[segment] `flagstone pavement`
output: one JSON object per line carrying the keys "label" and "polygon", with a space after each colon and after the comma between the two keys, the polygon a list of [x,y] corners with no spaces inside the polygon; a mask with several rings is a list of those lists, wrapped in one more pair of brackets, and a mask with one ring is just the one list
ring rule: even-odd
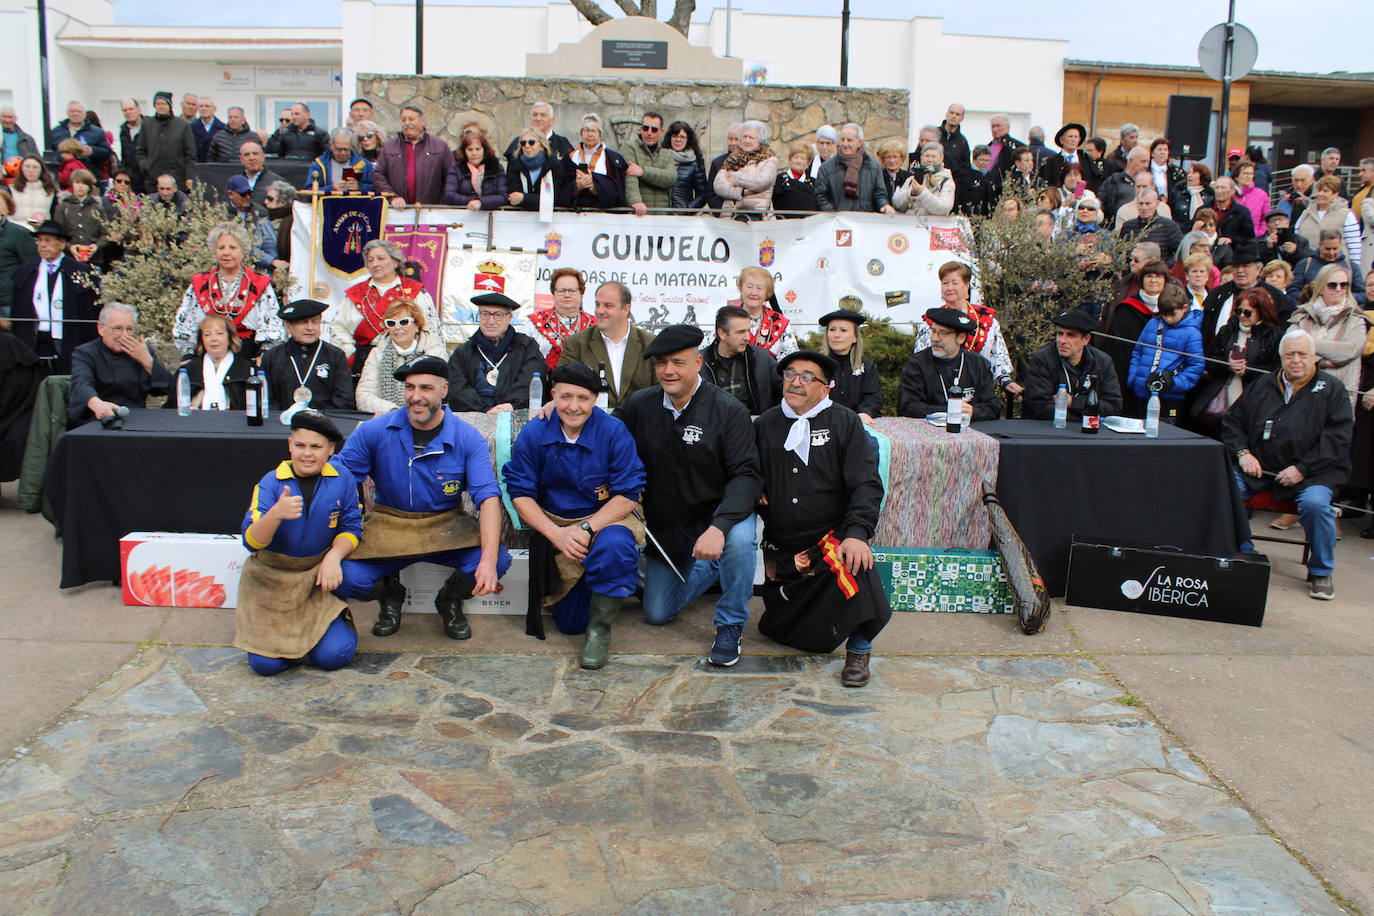
{"label": "flagstone pavement", "polygon": [[[1267,626],[1261,630],[1058,607],[1047,633],[1025,638],[1008,618],[900,614],[878,645],[872,684],[859,691],[838,686],[839,659],[788,654],[749,630],[744,660],[729,671],[708,666],[709,601],[664,630],[643,626],[629,601],[605,670],[577,669],[574,638],[526,639],[514,617],[475,617],[473,641],[443,640],[433,617],[410,615],[397,638],[370,637],[371,608],[358,608],[364,652],[344,671],[295,668],[273,679],[253,675],[230,643],[233,612],[122,608],[108,586],[56,594],[54,558],[22,570],[9,551],[0,560],[15,605],[46,609],[21,636],[14,608],[0,611],[9,628],[0,650],[13,727],[0,726],[11,759],[0,765],[0,913],[809,914],[1317,914],[1353,912],[1369,897],[1368,651],[1360,641],[1371,610],[1354,592],[1339,608],[1307,601],[1291,561],[1277,563]],[[36,519],[1,512],[0,537],[43,552]],[[1314,701],[1301,682],[1342,665],[1341,692]],[[1353,563],[1371,552],[1348,537],[1342,547]],[[1284,755],[1323,760],[1299,773]],[[32,725],[27,717],[46,703],[57,708]],[[1283,776],[1274,796],[1261,777]],[[1237,685],[1255,699],[1236,703]]]}

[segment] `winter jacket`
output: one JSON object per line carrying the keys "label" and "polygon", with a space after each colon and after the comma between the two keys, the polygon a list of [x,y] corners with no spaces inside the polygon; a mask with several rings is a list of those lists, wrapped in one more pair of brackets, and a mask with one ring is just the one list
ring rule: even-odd
{"label": "winter jacket", "polygon": [[196,158],[195,142],[188,123],[176,116],[156,117],[144,118],[135,144],[140,168],[148,185],[155,187],[157,177],[162,174],[170,174],[175,180],[178,187],[184,187]]}
{"label": "winter jacket", "polygon": [[1252,185],[1246,188],[1237,188],[1236,198],[1251,211],[1253,216],[1254,232],[1256,238],[1264,237],[1267,233],[1266,217],[1271,209],[1268,194],[1256,185]]}
{"label": "winter jacket", "polygon": [[558,166],[562,171],[567,187],[571,206],[580,209],[609,210],[625,206],[625,182],[628,163],[617,151],[603,146],[601,154],[604,159],[605,173],[592,172],[592,188],[584,192],[577,189],[576,174],[580,166],[573,156],[580,155],[578,150],[559,161]]}
{"label": "winter jacket", "polygon": [[[1267,472],[1275,473],[1293,465],[1303,474],[1303,480],[1294,487],[1274,486],[1274,495],[1280,499],[1287,499],[1308,486],[1322,485],[1336,490],[1347,481],[1350,471],[1350,449],[1353,432],[1353,417],[1349,407],[1350,399],[1339,380],[1320,369],[1285,402],[1282,369],[1246,386],[1240,398],[1227,412],[1222,423],[1222,441],[1232,455],[1248,449]],[[1263,436],[1266,425],[1270,428],[1269,438]]]}
{"label": "winter jacket", "polygon": [[627,162],[638,163],[645,173],[638,177],[627,175],[625,181],[625,197],[628,204],[642,203],[652,209],[669,207],[671,191],[678,179],[677,164],[671,151],[662,142],[651,149],[637,135],[621,151]]}
{"label": "winter jacket", "polygon": [[693,158],[688,161],[675,161],[677,178],[669,192],[669,206],[676,209],[696,210],[701,208],[706,204],[707,190],[706,174],[704,163],[699,159]]}
{"label": "winter jacket", "polygon": [[[152,186],[145,182],[145,177],[137,157],[137,134],[132,132],[128,123],[124,122],[120,124],[119,135],[119,154],[120,166],[129,171],[131,179],[131,189],[137,193],[143,193],[147,190],[153,190]],[[142,126],[140,122],[140,131]]]}
{"label": "winter jacket", "polygon": [[99,175],[112,156],[112,151],[104,130],[90,123],[84,124],[73,136],[68,123],[65,119],[51,130],[51,146],[55,150],[63,140],[73,138],[91,147],[92,151],[90,155],[82,160],[88,169]]}
{"label": "winter jacket", "polygon": [[70,387],[70,375],[54,375],[44,379],[40,385],[34,408],[23,460],[16,500],[18,507],[28,512],[42,511],[44,517],[54,525],[58,524],[56,514],[42,485],[49,458],[55,450],[58,439],[68,430],[67,399]]}
{"label": "winter jacket", "polygon": [[69,245],[88,245],[97,243],[106,237],[105,221],[113,216],[107,201],[93,193],[80,201],[73,195],[68,195],[59,200],[55,208],[54,220],[63,226],[69,234]]}
{"label": "winter jacket", "polygon": [[22,226],[0,215],[0,314],[9,315],[13,294],[13,275],[21,265],[37,259],[38,255],[33,234]]}
{"label": "winter jacket", "polygon": [[[360,156],[353,156],[351,161],[346,167],[351,168],[355,171],[358,184],[358,193],[374,193],[373,174],[374,166]],[[307,175],[305,186],[310,189],[317,182],[320,189],[324,191],[332,191],[332,184],[327,182],[325,176],[330,173],[324,158],[331,154],[327,152],[311,162]]]}
{"label": "winter jacket", "polygon": [[951,213],[954,207],[956,184],[953,173],[946,167],[928,175],[922,184],[926,191],[918,195],[915,192],[916,175],[912,175],[895,191],[891,202],[893,207],[900,211],[924,215],[945,216]]}
{"label": "winter jacket", "polygon": [[396,194],[408,204],[437,205],[442,201],[448,173],[454,165],[453,153],[442,139],[426,132],[416,142],[414,148],[417,200],[410,200],[407,196],[405,148],[408,143],[400,134],[384,142],[373,173],[373,180],[376,192],[384,194]]}
{"label": "winter jacket", "polygon": [[448,205],[464,207],[474,199],[480,199],[481,210],[500,209],[508,204],[508,186],[506,176],[499,163],[494,157],[488,157],[483,164],[483,174],[480,189],[474,189],[471,173],[466,161],[455,162],[450,169],[446,181],[443,202]]}
{"label": "winter jacket", "polygon": [[1333,230],[1342,233],[1343,248],[1353,263],[1360,263],[1362,256],[1362,244],[1359,221],[1351,211],[1344,200],[1337,198],[1325,212],[1319,212],[1315,201],[1294,221],[1293,226],[1296,232],[1304,237],[1314,249],[1319,247],[1320,232],[1325,229]]}
{"label": "winter jacket", "polygon": [[1253,219],[1251,210],[1234,197],[1229,206],[1224,211],[1217,208],[1214,199],[1212,207],[1218,214],[1217,235],[1219,239],[1230,239],[1234,247],[1239,247],[1250,242],[1255,236]]}
{"label": "winter jacket", "polygon": [[881,168],[873,157],[865,151],[858,175],[858,192],[855,198],[846,197],[844,192],[845,168],[838,153],[822,164],[816,179],[816,195],[820,211],[842,211],[878,212],[890,204],[886,191]]}
{"label": "winter jacket", "polygon": [[[1301,301],[1304,289],[1328,263],[1314,256],[1310,256],[1298,262],[1294,268],[1293,278],[1285,292],[1294,302]],[[1350,259],[1343,255],[1335,261],[1329,263],[1338,264],[1347,269],[1351,274],[1351,292],[1360,304],[1365,304],[1364,283],[1364,276],[1358,267],[1351,264]]]}
{"label": "winter jacket", "polygon": [[[1128,376],[1128,384],[1137,397],[1144,399],[1149,397],[1148,380],[1152,374],[1172,372],[1172,379],[1160,393],[1161,400],[1180,401],[1200,380],[1204,364],[1201,330],[1202,312],[1191,309],[1177,324],[1169,325],[1157,316],[1147,321],[1138,338],[1138,343],[1132,354]],[[1176,353],[1156,351],[1153,346],[1158,340],[1161,327],[1163,332],[1162,347],[1185,352],[1192,356],[1182,356]],[[1156,369],[1155,362],[1157,353],[1159,361]]]}
{"label": "winter jacket", "polygon": [[732,210],[768,212],[772,207],[772,195],[778,171],[778,161],[775,156],[764,160],[749,163],[734,171],[728,171],[723,167],[715,176],[713,188],[722,201],[721,208],[724,213]]}
{"label": "winter jacket", "polygon": [[571,176],[561,165],[562,160],[546,157],[540,172],[536,175],[532,175],[522,158],[507,159],[507,193],[520,192],[523,196],[521,202],[515,205],[519,210],[538,211],[540,204],[540,184],[545,174],[552,173],[552,179],[555,207],[570,207],[572,198]]}
{"label": "winter jacket", "polygon": [[212,142],[215,135],[227,129],[227,125],[217,117],[212,117],[210,125],[206,126],[201,118],[198,117],[190,123],[193,138],[196,146],[196,162],[206,162],[211,161],[211,152]]}
{"label": "winter jacket", "polygon": [[299,128],[293,123],[276,131],[268,141],[264,152],[270,156],[276,156],[287,159],[312,160],[324,153],[327,147],[326,132],[319,130],[312,118],[304,129]]}
{"label": "winter jacket", "polygon": [[1333,320],[1330,324],[1324,325],[1312,309],[1312,302],[1307,302],[1298,306],[1289,320],[1290,326],[1307,331],[1314,339],[1320,368],[1335,377],[1350,392],[1353,413],[1359,384],[1362,355],[1370,325],[1363,311],[1355,307],[1351,307]]}
{"label": "winter jacket", "polygon": [[33,137],[16,125],[14,132],[16,139],[17,153],[20,158],[33,157],[42,159],[42,153]]}
{"label": "winter jacket", "polygon": [[[751,415],[757,416],[780,403],[782,391],[781,378],[776,369],[776,362],[768,351],[754,344],[747,344],[745,354],[745,382],[749,395],[756,409],[751,411]],[[718,374],[722,368],[719,359],[719,352],[714,340],[700,352],[703,358],[700,378],[720,388]]]}
{"label": "winter jacket", "polygon": [[1172,265],[1175,261],[1175,254],[1182,240],[1182,233],[1177,223],[1156,213],[1156,216],[1147,222],[1138,217],[1120,224],[1119,233],[1123,239],[1136,239],[1158,243],[1165,263]]}
{"label": "winter jacket", "polygon": [[243,143],[250,141],[261,143],[259,136],[257,132],[246,126],[237,131],[227,127],[223,130],[215,133],[210,143],[210,157],[209,161],[221,163],[231,163],[239,161],[239,149]]}
{"label": "winter jacket", "polygon": [[[804,172],[800,179],[792,177],[791,168],[784,168],[779,173],[775,183],[773,195],[773,207],[775,211],[791,211],[814,212],[819,209],[815,181],[808,172]],[[786,218],[802,218],[790,214]]]}

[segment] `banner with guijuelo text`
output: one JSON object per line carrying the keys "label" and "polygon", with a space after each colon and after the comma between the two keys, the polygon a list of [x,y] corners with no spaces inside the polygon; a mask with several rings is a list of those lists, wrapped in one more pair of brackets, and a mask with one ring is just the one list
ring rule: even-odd
{"label": "banner with guijuelo text", "polygon": [[[777,303],[799,334],[813,330],[817,319],[837,307],[841,297],[858,296],[867,314],[889,318],[903,330],[939,301],[938,266],[950,260],[969,261],[963,246],[963,222],[960,218],[857,213],[819,214],[801,219],[742,221],[705,215],[688,216],[590,212],[556,212],[552,223],[541,222],[537,213],[514,211],[475,211],[440,207],[387,211],[383,236],[399,242],[407,255],[406,269],[430,290],[445,322],[475,323],[470,297],[484,291],[501,291],[523,305],[515,324],[521,328],[529,309],[550,307],[549,276],[560,267],[573,267],[584,274],[588,289],[583,308],[592,311],[592,290],[610,279],[623,283],[633,292],[633,321],[651,331],[681,321],[711,328],[716,309],[737,297],[736,278],[744,266],[764,267],[774,278]],[[365,269],[348,278],[325,266],[318,242],[312,245],[312,211],[308,204],[296,203],[292,243],[292,273],[299,291],[335,306],[347,287],[369,278]]]}

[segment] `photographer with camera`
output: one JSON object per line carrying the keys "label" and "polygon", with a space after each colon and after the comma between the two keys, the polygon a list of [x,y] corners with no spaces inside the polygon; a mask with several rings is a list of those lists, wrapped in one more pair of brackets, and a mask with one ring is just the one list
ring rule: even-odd
{"label": "photographer with camera", "polygon": [[1151,393],[1158,393],[1161,401],[1160,421],[1177,425],[1184,399],[1201,378],[1204,364],[1201,329],[1202,311],[1190,309],[1190,297],[1180,284],[1170,280],[1158,297],[1158,314],[1147,322],[1141,332],[1131,358],[1128,380],[1129,386],[1139,400],[1146,401]]}
{"label": "photographer with camera", "polygon": [[1287,213],[1291,220],[1295,220],[1312,204],[1315,181],[1315,169],[1309,164],[1300,164],[1291,171],[1291,187],[1280,194],[1275,209]]}
{"label": "photographer with camera", "polygon": [[893,194],[893,206],[900,212],[940,216],[949,215],[954,205],[956,185],[952,172],[943,165],[944,149],[939,143],[931,142],[921,146],[920,165],[912,169],[911,175]]}

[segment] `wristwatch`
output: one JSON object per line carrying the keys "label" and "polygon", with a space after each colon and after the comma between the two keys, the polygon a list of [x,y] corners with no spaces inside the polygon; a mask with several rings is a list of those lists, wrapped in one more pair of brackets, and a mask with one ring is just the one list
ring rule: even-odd
{"label": "wristwatch", "polygon": [[595,533],[588,521],[583,521],[577,526],[582,530],[587,533],[589,537],[593,537]]}
{"label": "wristwatch", "polygon": [[1250,449],[1243,449],[1238,451],[1235,456],[1238,461],[1247,455],[1251,454]]}

